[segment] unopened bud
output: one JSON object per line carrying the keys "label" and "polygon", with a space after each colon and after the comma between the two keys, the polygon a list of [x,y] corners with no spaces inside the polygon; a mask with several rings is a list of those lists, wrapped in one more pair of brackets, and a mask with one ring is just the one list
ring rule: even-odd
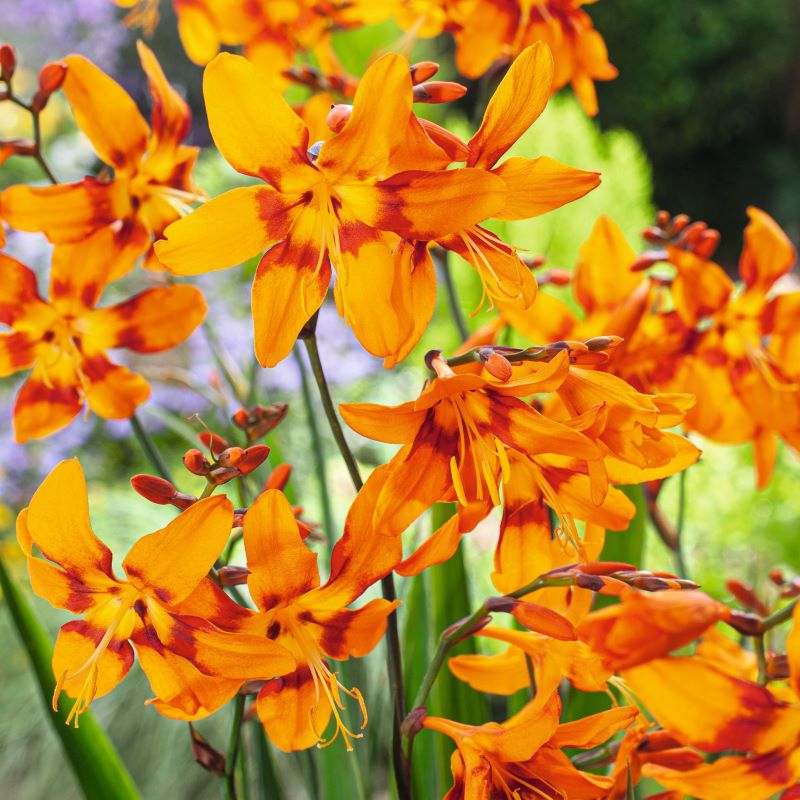
{"label": "unopened bud", "polygon": [[269,454],[270,449],[267,445],[257,444],[249,447],[243,451],[242,457],[236,465],[241,475],[248,474],[260,466],[265,461]]}
{"label": "unopened bud", "polygon": [[736,579],[730,579],[726,581],[726,586],[728,590],[740,604],[747,609],[756,613],[762,616],[766,616],[769,612],[765,605],[756,594],[752,587],[745,583]]}
{"label": "unopened bud", "polygon": [[538,269],[546,263],[546,257],[542,255],[532,255],[530,256],[522,256],[520,259],[525,266],[532,270]]}
{"label": "unopened bud", "polygon": [[352,114],[353,106],[346,104],[337,104],[332,106],[326,118],[326,122],[330,130],[337,133],[342,130]]}
{"label": "unopened bud", "polygon": [[503,382],[507,382],[512,376],[512,367],[509,361],[497,352],[492,352],[485,361],[484,365],[487,371],[494,377]]}
{"label": "unopened bud", "polygon": [[771,582],[775,585],[780,587],[785,583],[785,579],[781,570],[777,569],[773,569],[769,574],[769,578]]}
{"label": "unopened bud", "polygon": [[668,590],[672,588],[669,581],[664,579],[653,576],[651,577],[635,577],[627,581],[631,586],[644,591],[653,592]]}
{"label": "unopened bud", "polygon": [[665,238],[663,230],[659,227],[647,227],[642,232],[642,237],[648,242],[652,244],[662,244]]}
{"label": "unopened bud", "polygon": [[218,462],[221,467],[233,467],[237,466],[244,456],[245,450],[240,447],[235,446],[224,449],[218,456]]}
{"label": "unopened bud", "polygon": [[439,69],[439,64],[432,61],[423,61],[410,65],[410,71],[412,82],[415,85],[426,81],[437,73]]}
{"label": "unopened bud", "polygon": [[448,81],[430,81],[413,86],[413,101],[423,103],[435,104],[455,101],[466,95],[467,87],[457,83]]}
{"label": "unopened bud", "polygon": [[145,474],[139,474],[132,477],[130,480],[131,485],[135,491],[150,502],[161,505],[165,505],[170,504],[177,492],[176,488],[168,481],[162,478]]}
{"label": "unopened bud", "polygon": [[693,252],[701,258],[710,258],[718,247],[721,237],[720,232],[714,229],[707,229],[702,235],[693,247]]}
{"label": "unopened bud", "polygon": [[598,561],[580,565],[580,571],[586,574],[603,575],[607,575],[615,572],[635,570],[635,566],[625,562],[603,561]]}
{"label": "unopened bud", "polygon": [[690,217],[685,214],[677,214],[671,221],[668,232],[673,236],[676,236],[684,230],[690,222]]}
{"label": "unopened bud", "polygon": [[537,276],[537,282],[541,285],[568,286],[572,280],[572,273],[564,269],[555,267],[550,269],[543,273]]}
{"label": "unopened bud", "polygon": [[624,338],[614,335],[606,335],[602,336],[592,337],[584,342],[588,350],[592,352],[597,352],[615,348],[624,342]]}
{"label": "unopened bud", "polygon": [[67,69],[67,65],[61,62],[51,62],[42,67],[39,74],[39,89],[34,96],[31,102],[31,108],[34,113],[39,113],[44,109],[51,95],[61,87],[66,77]]}
{"label": "unopened bud", "polygon": [[225,565],[217,570],[216,575],[220,586],[226,587],[245,584],[250,573],[249,569],[242,566],[237,566]]}
{"label": "unopened bud", "polygon": [[599,575],[581,573],[577,573],[575,577],[574,584],[580,588],[587,589],[593,591],[600,592],[604,587],[606,583],[603,577]]}
{"label": "unopened bud", "polygon": [[208,431],[204,431],[198,434],[198,438],[201,443],[212,452],[213,456],[218,456],[230,446],[228,442],[222,437],[215,433]]}
{"label": "unopened bud", "polygon": [[628,268],[632,272],[638,272],[646,270],[650,268],[657,263],[668,260],[668,255],[666,251],[661,249],[657,250],[648,250],[641,253]]}
{"label": "unopened bud", "polygon": [[734,610],[730,610],[724,617],[725,622],[739,632],[751,636],[760,635],[762,631],[762,622],[760,616],[753,614]]}
{"label": "unopened bud", "polygon": [[184,466],[191,472],[196,475],[207,475],[211,468],[210,464],[201,451],[193,447],[185,453],[183,457]]}
{"label": "unopened bud", "polygon": [[264,487],[265,490],[274,489],[283,490],[288,482],[291,475],[292,468],[289,464],[283,463],[274,468],[265,482]]}
{"label": "unopened bud", "polygon": [[284,418],[288,411],[288,405],[284,403],[277,403],[266,406],[257,405],[249,409],[240,408],[232,417],[234,424],[246,433],[249,442],[254,442],[264,436],[276,427]]}
{"label": "unopened bud", "polygon": [[196,762],[205,769],[217,775],[222,776],[226,775],[225,764],[225,756],[211,746],[207,740],[190,725],[191,745],[192,754]]}
{"label": "unopened bud", "polygon": [[656,752],[681,746],[681,744],[669,731],[659,730],[647,733],[638,748],[639,752]]}
{"label": "unopened bud", "polygon": [[509,613],[519,605],[520,601],[514,598],[506,596],[495,596],[488,598],[485,602],[485,607],[490,612]]}
{"label": "unopened bud", "polygon": [[662,229],[666,227],[670,220],[670,215],[668,211],[664,210],[659,210],[656,217],[657,225]]}
{"label": "unopened bud", "polygon": [[218,467],[211,470],[206,476],[209,481],[217,486],[222,485],[239,476],[240,474],[239,470],[235,467]]}
{"label": "unopened bud", "polygon": [[3,43],[0,46],[0,78],[4,81],[10,81],[15,71],[17,64],[17,56],[14,48],[11,44]]}

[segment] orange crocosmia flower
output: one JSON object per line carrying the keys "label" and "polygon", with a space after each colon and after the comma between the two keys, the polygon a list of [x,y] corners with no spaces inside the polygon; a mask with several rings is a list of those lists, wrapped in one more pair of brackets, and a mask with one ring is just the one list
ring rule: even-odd
{"label": "orange crocosmia flower", "polygon": [[578,637],[603,658],[604,663],[610,671],[619,671],[658,658],[692,642],[727,615],[728,609],[722,604],[700,591],[670,591],[647,593],[631,589],[620,596],[620,603],[591,613],[577,626]]}
{"label": "orange crocosmia flower", "polygon": [[[114,233],[106,258],[111,265],[112,277],[117,277],[131,269],[139,256],[151,253],[152,239],[160,237],[165,227],[186,212],[190,204],[202,197],[192,180],[192,171],[199,149],[182,144],[191,129],[190,109],[167,81],[154,55],[143,43],[139,41],[138,48],[142,66],[148,77],[153,103],[150,127],[139,112],[134,101],[119,84],[83,56],[71,55],[63,59],[69,68],[63,87],[79,128],[88,137],[100,159],[107,167],[99,178],[88,177],[75,183],[41,187],[19,185],[11,187],[2,194],[3,215],[12,227],[27,231],[42,231],[53,244],[77,242],[109,227]],[[106,176],[108,169],[113,169],[113,177]]]}
{"label": "orange crocosmia flower", "polygon": [[630,723],[637,713],[635,708],[623,707],[593,715],[574,722],[559,724],[561,705],[557,693],[552,693],[545,703],[531,702],[517,714],[502,724],[491,722],[479,726],[469,725],[438,717],[426,717],[422,723],[423,728],[439,732],[451,738],[457,747],[450,760],[454,783],[446,795],[449,800],[463,799],[476,800],[540,800],[544,798],[601,798],[612,785],[612,779],[582,771],[575,767],[562,749],[568,747],[584,749],[596,747]]}
{"label": "orange crocosmia flower", "polygon": [[[249,571],[248,588],[260,612],[248,629],[282,645],[296,657],[298,666],[293,673],[264,685],[257,698],[257,712],[272,743],[286,751],[325,746],[341,735],[348,750],[352,749],[352,740],[364,735],[349,729],[342,718],[343,694],[357,701],[363,715],[362,730],[367,724],[366,706],[358,689],[345,688],[331,669],[326,659],[344,660],[369,654],[384,634],[387,617],[399,603],[376,598],[357,610],[346,608],[374,582],[388,573],[400,559],[399,540],[377,533],[369,523],[376,488],[383,481],[382,472],[367,482],[350,510],[344,535],[333,550],[330,579],[321,587],[316,555],[304,544],[289,503],[281,492],[271,489],[262,494],[248,510],[244,522],[244,540]],[[333,715],[335,728],[327,740],[324,733]]]}
{"label": "orange crocosmia flower", "polygon": [[57,683],[53,699],[55,708],[62,691],[76,699],[66,721],[75,723],[95,698],[108,693],[125,677],[133,662],[132,642],[154,690],[165,689],[190,699],[181,718],[190,719],[206,716],[227,701],[246,679],[266,678],[291,672],[296,663],[291,654],[279,645],[256,636],[226,632],[214,623],[246,614],[206,577],[230,535],[233,508],[223,496],[198,501],[162,529],[139,539],[121,565],[126,578],[117,578],[112,569],[112,553],[91,530],[85,479],[77,458],[58,464],[35,493],[28,508],[19,513],[17,528],[18,540],[26,554],[33,591],[57,607],[85,617],[63,624],[55,645],[52,664]]}
{"label": "orange crocosmia flower", "polygon": [[0,333],[0,377],[31,368],[32,372],[18,394],[13,413],[15,436],[18,442],[46,436],[68,425],[85,406],[106,420],[131,418],[137,407],[149,397],[150,387],[143,377],[109,359],[105,351],[120,347],[144,354],[164,351],[184,341],[206,316],[206,305],[201,292],[192,286],[153,287],[112,306],[97,308],[97,302],[107,282],[108,260],[114,234],[108,228],[82,244],[56,246],[50,274],[49,302],[39,296],[35,274],[19,261],[0,253],[0,322],[13,328],[11,333]]}
{"label": "orange crocosmia flower", "polygon": [[682,743],[712,754],[734,751],[743,755],[726,755],[686,770],[685,766],[651,763],[643,766],[642,773],[667,787],[704,800],[766,800],[795,785],[800,778],[800,707],[797,694],[774,691],[731,674],[721,665],[702,657],[663,658],[627,670],[621,674],[626,683],[642,701],[656,721]]}
{"label": "orange crocosmia flower", "polygon": [[507,192],[503,179],[481,169],[467,169],[427,172],[412,168],[438,159],[437,170],[449,160],[423,133],[412,113],[412,89],[408,63],[398,55],[386,55],[372,64],[359,85],[350,117],[343,129],[325,142],[311,145],[306,126],[279,94],[265,86],[259,70],[241,57],[221,53],[205,70],[204,90],[212,134],[223,155],[240,172],[261,178],[266,184],[230,190],[168,228],[165,241],[157,246],[157,256],[171,272],[193,274],[233,266],[266,250],[256,272],[252,293],[256,353],[263,366],[273,366],[289,353],[302,326],[321,305],[335,268],[337,305],[365,348],[376,356],[394,356],[414,328],[416,312],[407,277],[398,269],[393,251],[399,236],[430,241],[491,216],[504,205]]}
{"label": "orange crocosmia flower", "polygon": [[552,91],[556,92],[569,82],[586,113],[593,116],[598,110],[594,81],[614,80],[619,71],[609,62],[606,45],[600,33],[594,29],[591,18],[582,8],[589,0],[486,0],[464,5],[455,31],[457,67],[460,73],[471,78],[477,78],[486,72],[499,57],[514,56],[527,46],[537,41],[544,41],[554,53],[555,73]]}
{"label": "orange crocosmia flower", "polygon": [[351,428],[371,439],[404,445],[388,464],[389,477],[377,500],[374,519],[376,527],[401,533],[422,513],[436,502],[456,500],[463,506],[477,502],[492,505],[500,504],[498,485],[501,477],[507,483],[512,472],[506,448],[525,454],[553,453],[583,460],[599,459],[600,451],[590,439],[565,425],[549,420],[519,398],[540,391],[546,391],[561,380],[568,366],[565,354],[517,379],[503,383],[482,375],[453,371],[440,357],[432,360],[437,376],[429,382],[418,399],[393,407],[370,404],[341,404],[340,411]]}

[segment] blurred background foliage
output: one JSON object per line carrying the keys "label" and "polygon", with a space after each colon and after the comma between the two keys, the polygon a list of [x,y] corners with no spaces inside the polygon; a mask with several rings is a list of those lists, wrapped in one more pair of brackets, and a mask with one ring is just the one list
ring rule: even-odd
{"label": "blurred background foliage", "polygon": [[[798,129],[800,125],[799,55],[800,1],[713,0],[654,3],[650,0],[604,1],[589,7],[621,76],[599,86],[601,115],[587,120],[568,91],[556,97],[511,155],[545,155],[603,174],[602,186],[580,201],[537,219],[505,225],[507,239],[568,269],[598,214],[611,214],[636,248],[657,206],[688,213],[722,229],[721,263],[733,267],[740,248],[745,207],[753,202],[773,214],[795,240],[800,229]],[[212,307],[210,317],[219,338],[215,354],[204,331],[143,371],[154,383],[154,398],[141,413],[178,475],[181,455],[203,422],[224,435],[238,403],[219,376],[218,355],[244,375],[257,375],[254,397],[259,403],[288,402],[289,418],[269,436],[273,464],[288,460],[295,468],[290,487],[306,518],[318,520],[324,515],[308,420],[322,415],[314,397],[309,407],[302,394],[302,363],[293,357],[273,370],[254,370],[248,298],[252,264],[199,279]],[[772,566],[799,572],[800,469],[795,455],[783,450],[770,488],[755,494],[751,455],[746,448],[723,448],[700,442],[705,455],[687,476],[686,550],[691,577],[725,600],[724,579],[732,576],[762,584]],[[22,449],[11,440],[10,408],[18,383],[7,379],[0,388],[0,523],[2,552],[25,585],[23,558],[13,538],[13,519],[40,480],[60,459],[77,453],[88,474],[94,528],[121,558],[135,538],[166,523],[172,511],[150,505],[127,488],[128,476],[150,470],[126,424],[79,419],[63,433]],[[121,25],[119,12],[106,0],[0,0],[1,37],[14,43],[32,79],[42,62],[78,50],[111,72],[147,107],[149,102],[133,45],[136,36]],[[20,800],[79,796],[47,719],[8,616],[0,612],[0,786]],[[116,691],[92,707],[118,748],[145,798],[218,798],[220,781],[193,764],[186,726],[163,718],[142,705],[150,690],[136,669]],[[421,356],[429,348],[453,349],[458,341],[442,295],[439,310],[417,351],[388,377],[378,361],[361,351],[330,305],[324,306],[319,327],[320,346],[336,400],[396,403],[415,395],[422,381]],[[271,752],[285,798],[312,797],[318,784],[338,787],[329,797],[371,797],[387,761],[386,744],[376,734],[385,718],[383,656],[380,650],[358,669],[368,670],[361,686],[370,708],[370,730],[354,756],[368,782],[359,784],[351,762],[337,747],[290,756]],[[430,574],[410,587],[403,584],[405,656],[409,675],[419,672],[441,627],[459,616],[458,609],[431,607],[431,585],[447,579],[460,585],[459,603],[475,602],[490,592],[487,575],[498,519],[493,516],[463,541],[468,576]],[[163,19],[151,43],[171,80],[184,92],[195,112],[194,144],[210,144],[202,109],[201,70],[189,63],[179,45],[169,4],[162,3]],[[76,179],[93,168],[91,153],[74,129],[65,106],[55,100],[43,117],[52,167],[61,179]],[[342,34],[335,43],[346,68],[360,74],[372,53],[396,43],[400,32],[389,24]],[[354,493],[331,438],[323,431],[328,494],[338,528]],[[197,180],[212,196],[242,180],[211,148],[201,158]],[[8,250],[44,275],[50,252],[40,236],[11,234]],[[456,284],[466,310],[476,307],[481,294],[478,280],[466,263],[452,263]],[[444,79],[453,76],[451,43],[445,38],[416,45],[413,57],[440,60]],[[394,448],[348,436],[365,470],[386,460]],[[646,531],[643,567],[671,569],[671,557],[652,530]],[[475,128],[474,100],[448,109],[447,126],[466,136]],[[41,179],[33,165],[13,158],[3,168],[0,185]],[[196,726],[218,749],[226,746],[228,710]],[[35,608],[53,634],[67,617],[34,597]],[[23,121],[1,104],[0,136],[15,136]],[[140,287],[153,277],[135,273],[110,291],[107,300]],[[677,480],[665,487],[663,509],[674,518],[677,506]],[[252,754],[261,746],[255,722],[246,728],[245,746]],[[490,710],[499,717],[517,701],[489,697]],[[485,310],[468,320],[473,328],[491,319]],[[200,479],[182,480],[180,488],[195,492]],[[416,748],[425,755],[425,735]]]}

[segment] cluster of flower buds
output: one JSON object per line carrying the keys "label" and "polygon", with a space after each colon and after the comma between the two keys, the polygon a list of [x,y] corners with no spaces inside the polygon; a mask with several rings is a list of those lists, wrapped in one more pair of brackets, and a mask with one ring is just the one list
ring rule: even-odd
{"label": "cluster of flower buds", "polygon": [[246,448],[231,445],[219,435],[209,432],[203,432],[198,435],[199,440],[207,449],[210,455],[210,460],[200,449],[192,448],[185,453],[183,459],[184,466],[193,474],[205,477],[212,484],[221,485],[233,479],[250,473],[262,464],[269,454],[269,446],[257,443]]}
{"label": "cluster of flower buds", "polygon": [[[663,730],[651,730],[644,734],[636,749],[644,761],[678,769],[688,769],[698,766],[704,760],[701,754],[689,747],[685,746],[670,733]],[[622,739],[592,750],[576,754],[570,759],[576,767],[583,769],[611,764],[617,757],[622,741]]]}
{"label": "cluster of flower buds", "polygon": [[776,569],[771,572],[769,576],[770,580],[780,591],[780,596],[784,598],[794,598],[800,596],[800,576],[794,576],[788,579],[783,574],[781,571]]}
{"label": "cluster of flower buds", "polygon": [[574,564],[560,567],[542,576],[542,580],[548,585],[575,586],[608,595],[618,595],[632,588],[647,592],[692,590],[699,588],[699,584],[687,579],[680,578],[669,572],[636,569],[634,565],[617,562],[591,562]]}
{"label": "cluster of flower buds", "polygon": [[354,97],[358,84],[358,78],[345,74],[326,75],[316,68],[307,64],[293,65],[282,72],[283,77],[299,85],[310,88],[315,91],[333,92],[348,98]]}
{"label": "cluster of flower buds", "polygon": [[250,408],[241,408],[232,415],[232,422],[245,433],[248,442],[252,443],[263,437],[273,430],[286,416],[288,409],[288,405],[284,403],[277,403],[266,406],[256,405]]}
{"label": "cluster of flower buds", "polygon": [[15,99],[25,108],[35,115],[39,114],[45,107],[51,95],[61,88],[66,77],[67,65],[62,62],[51,62],[44,65],[39,72],[38,81],[38,88],[29,105],[24,104],[14,96],[11,83],[18,64],[16,52],[12,45],[3,42],[0,46],[0,80],[5,84],[5,88],[0,94],[0,100],[6,100]]}
{"label": "cluster of flower buds", "polygon": [[440,374],[442,366],[452,367],[475,362],[481,363],[491,375],[504,382],[512,377],[512,367],[527,362],[550,361],[559,354],[567,352],[570,363],[584,365],[602,364],[609,359],[607,351],[620,345],[623,341],[621,337],[614,335],[592,337],[584,341],[564,340],[541,346],[534,346],[522,349],[498,345],[479,346],[453,357],[445,358],[438,349],[430,351],[425,355],[425,362],[428,368]]}
{"label": "cluster of flower buds", "polygon": [[642,236],[649,243],[657,246],[657,249],[648,250],[640,254],[631,268],[634,272],[648,269],[655,264],[668,259],[667,246],[675,247],[705,259],[711,258],[720,241],[720,233],[702,221],[692,222],[687,214],[679,214],[673,217],[666,210],[658,211],[656,225],[644,229]]}

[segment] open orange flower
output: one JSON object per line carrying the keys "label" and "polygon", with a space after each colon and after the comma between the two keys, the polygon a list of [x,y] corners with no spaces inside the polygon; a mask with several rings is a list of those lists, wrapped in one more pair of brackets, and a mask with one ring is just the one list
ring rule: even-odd
{"label": "open orange flower", "polygon": [[437,717],[425,717],[421,727],[447,735],[455,742],[457,749],[450,760],[454,782],[446,797],[450,800],[461,798],[472,800],[537,800],[556,797],[601,798],[614,783],[611,778],[580,771],[561,750],[566,747],[585,749],[595,747],[629,724],[638,712],[632,707],[622,707],[590,716],[574,722],[559,724],[561,704],[557,693],[552,693],[545,703],[532,701],[519,713],[502,724],[491,722],[478,726],[468,725]]}
{"label": "open orange flower", "polygon": [[205,317],[206,307],[201,291],[189,286],[158,287],[146,290],[125,301],[101,309],[96,306],[108,278],[108,248],[112,246],[113,232],[108,229],[98,232],[91,243],[56,246],[50,276],[50,301],[43,300],[38,293],[35,274],[16,259],[0,254],[3,282],[0,291],[0,322],[12,327],[13,332],[0,334],[0,377],[31,368],[32,372],[17,397],[14,409],[14,428],[17,442],[44,437],[68,425],[86,404],[96,415],[109,419],[131,418],[137,407],[149,398],[150,388],[144,378],[107,358],[106,350],[121,347],[140,353],[152,353],[170,349],[186,339]]}
{"label": "open orange flower", "polygon": [[463,506],[476,502],[492,505],[500,504],[498,484],[510,480],[511,468],[506,448],[525,454],[554,453],[582,460],[600,459],[600,451],[591,440],[568,426],[549,420],[519,398],[548,389],[561,380],[568,365],[563,355],[518,379],[502,382],[464,371],[454,372],[439,356],[431,360],[437,377],[430,381],[418,399],[393,407],[370,404],[341,404],[340,411],[350,427],[371,439],[404,445],[388,465],[389,477],[378,498],[374,518],[376,527],[401,533],[424,511],[436,502],[456,500]]}
{"label": "open orange flower", "polygon": [[153,103],[150,127],[140,114],[134,101],[119,84],[83,56],[71,55],[63,59],[68,68],[63,88],[79,127],[91,142],[98,156],[107,168],[99,178],[88,177],[75,183],[41,187],[19,185],[11,187],[2,194],[3,213],[10,226],[25,231],[42,231],[52,243],[78,242],[108,227],[113,233],[112,241],[105,243],[107,262],[111,265],[112,277],[117,277],[132,268],[139,256],[150,253],[153,239],[160,237],[164,228],[188,210],[189,204],[202,197],[192,180],[192,171],[199,149],[181,144],[190,131],[191,115],[187,105],[167,81],[154,54],[140,41],[137,46],[143,69],[148,76]]}
{"label": "open orange flower", "polygon": [[279,94],[265,86],[258,69],[243,58],[222,53],[205,69],[204,90],[212,134],[223,155],[238,170],[268,183],[226,192],[168,228],[156,251],[159,259],[172,272],[191,275],[232,266],[267,250],[257,269],[252,294],[256,352],[263,366],[273,366],[288,354],[302,326],[321,305],[335,268],[337,306],[366,349],[377,356],[394,355],[414,327],[414,304],[407,285],[410,279],[397,269],[392,249],[398,236],[429,241],[489,217],[504,204],[506,192],[503,180],[483,170],[465,169],[431,172],[419,171],[434,162],[439,170],[449,160],[422,130],[411,111],[412,89],[408,63],[397,55],[386,55],[372,64],[358,87],[351,116],[340,133],[312,146],[306,126]]}
{"label": "open orange flower", "polygon": [[206,577],[230,535],[233,508],[223,496],[198,501],[162,529],[138,540],[121,565],[126,579],[117,578],[112,569],[112,552],[92,533],[84,474],[76,458],[59,464],[36,491],[28,508],[19,515],[16,533],[27,558],[32,589],[57,607],[85,616],[62,626],[53,653],[53,670],[58,683],[52,700],[55,708],[63,691],[76,700],[66,721],[76,723],[94,699],[111,691],[126,675],[133,663],[132,642],[155,692],[183,705],[182,719],[204,717],[226,702],[246,679],[266,678],[287,673],[296,666],[293,656],[278,644],[250,635],[228,632],[215,625],[214,620],[234,620],[247,612],[237,606]]}
{"label": "open orange flower", "polygon": [[[330,580],[321,587],[316,556],[304,543],[290,505],[281,491],[267,489],[249,509],[244,519],[244,540],[249,571],[248,588],[260,612],[247,628],[288,649],[298,661],[296,671],[264,685],[257,698],[257,712],[272,743],[286,751],[328,745],[341,735],[348,750],[352,749],[352,740],[364,734],[353,731],[342,717],[343,694],[355,700],[363,716],[362,729],[367,725],[366,707],[358,689],[344,688],[326,660],[365,656],[376,646],[397,603],[375,598],[359,609],[346,608],[371,585],[390,571],[400,558],[396,539],[375,533],[369,521],[376,488],[382,480],[380,472],[362,490],[350,511],[344,535],[334,548]],[[324,733],[333,715],[335,728],[326,739]]]}

